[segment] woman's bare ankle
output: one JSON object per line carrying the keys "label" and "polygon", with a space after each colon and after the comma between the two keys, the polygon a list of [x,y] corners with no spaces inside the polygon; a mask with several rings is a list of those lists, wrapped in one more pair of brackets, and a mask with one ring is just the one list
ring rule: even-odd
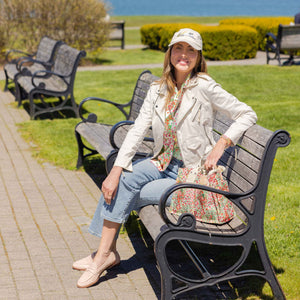
{"label": "woman's bare ankle", "polygon": [[98,254],[97,252],[97,254],[94,258],[94,262],[99,266],[101,266],[107,259],[112,251],[110,250],[108,251],[106,251]]}

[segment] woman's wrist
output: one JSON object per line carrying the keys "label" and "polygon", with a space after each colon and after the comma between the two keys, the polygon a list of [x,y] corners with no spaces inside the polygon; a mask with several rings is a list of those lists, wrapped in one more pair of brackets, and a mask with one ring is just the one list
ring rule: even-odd
{"label": "woman's wrist", "polygon": [[232,142],[230,138],[229,138],[225,135],[221,135],[220,139],[222,139],[225,143],[225,148],[227,148],[231,146],[232,146],[233,143]]}
{"label": "woman's wrist", "polygon": [[119,166],[113,166],[113,167],[110,172],[110,174],[117,175],[115,176],[120,176],[123,170],[123,168]]}

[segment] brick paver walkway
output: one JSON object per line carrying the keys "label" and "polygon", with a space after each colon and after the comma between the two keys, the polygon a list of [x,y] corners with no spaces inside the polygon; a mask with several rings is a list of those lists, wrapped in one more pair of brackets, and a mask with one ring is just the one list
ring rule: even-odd
{"label": "brick paver walkway", "polygon": [[85,172],[63,170],[46,163],[41,165],[32,156],[29,145],[21,138],[15,124],[30,119],[25,109],[17,109],[12,94],[0,91],[0,231],[0,299],[125,299],[157,299],[159,294],[159,277],[152,251],[146,248],[138,238],[129,238],[126,234],[122,234],[119,240],[118,245],[122,260],[121,265],[108,272],[100,283],[88,289],[77,289],[76,283],[81,273],[71,269],[73,261],[85,256],[97,247],[99,241],[85,231],[94,212],[100,192],[97,186]]}

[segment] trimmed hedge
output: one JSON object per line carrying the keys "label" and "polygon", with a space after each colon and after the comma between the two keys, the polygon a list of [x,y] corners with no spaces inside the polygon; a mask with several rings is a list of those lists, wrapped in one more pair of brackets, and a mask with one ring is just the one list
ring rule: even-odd
{"label": "trimmed hedge", "polygon": [[256,29],[257,30],[258,38],[258,49],[263,50],[264,52],[266,43],[265,40],[265,36],[268,32],[272,32],[273,34],[277,35],[278,28],[279,24],[286,25],[288,25],[295,20],[291,17],[259,17],[257,18],[247,18],[225,19],[221,21],[220,20],[220,25],[230,25],[234,26],[239,25],[249,26]]}
{"label": "trimmed hedge", "polygon": [[207,26],[203,25],[186,23],[177,23],[175,24],[152,24],[141,26],[141,35],[142,43],[149,46],[152,49],[161,50],[165,51],[168,47],[168,45],[174,33],[182,28],[189,28],[193,29],[201,34],[203,41],[203,55],[210,60],[229,60],[251,58],[255,58],[258,46],[257,43],[257,33],[255,29],[248,26],[238,25]]}

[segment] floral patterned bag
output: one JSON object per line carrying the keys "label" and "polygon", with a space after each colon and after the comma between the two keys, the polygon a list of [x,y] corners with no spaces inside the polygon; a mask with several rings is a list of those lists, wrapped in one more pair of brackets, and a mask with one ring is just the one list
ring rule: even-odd
{"label": "floral patterned bag", "polygon": [[[170,212],[176,214],[190,213],[194,215],[197,220],[208,223],[221,224],[230,221],[236,214],[232,203],[225,196],[207,191],[198,189],[184,188],[175,191],[172,196],[170,208]],[[226,169],[222,166],[219,166],[207,174],[204,168],[199,167],[193,168],[179,168],[178,174],[176,182],[179,183],[194,183],[204,185],[225,191],[228,191],[228,183],[221,173]]]}

